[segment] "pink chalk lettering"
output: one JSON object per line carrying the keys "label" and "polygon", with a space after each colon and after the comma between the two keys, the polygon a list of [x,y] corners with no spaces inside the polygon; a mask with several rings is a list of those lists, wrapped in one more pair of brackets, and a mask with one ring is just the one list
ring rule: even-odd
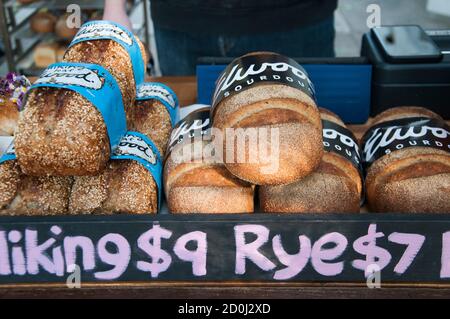
{"label": "pink chalk lettering", "polygon": [[[268,271],[273,269],[277,266],[265,256],[258,251],[260,247],[267,243],[269,236],[269,229],[261,225],[252,225],[249,224],[245,225],[238,225],[234,227],[235,233],[236,255],[235,274],[244,274],[246,271],[246,259],[250,260],[263,270]],[[245,242],[245,233],[252,233],[258,237],[253,242],[249,243]]]}
{"label": "pink chalk lettering", "polygon": [[353,267],[357,269],[363,270],[366,278],[367,278],[373,274],[371,270],[375,268],[373,265],[376,265],[380,271],[386,267],[390,262],[392,257],[390,253],[386,249],[377,246],[377,238],[381,238],[384,237],[384,233],[380,232],[377,232],[377,224],[370,224],[368,230],[368,234],[361,237],[354,241],[353,246],[354,250],[358,253],[367,257],[364,259],[357,259],[352,262]]}
{"label": "pink chalk lettering", "polygon": [[26,273],[26,263],[24,254],[23,250],[21,246],[13,246],[12,251],[13,271],[14,275],[25,275]]}
{"label": "pink chalk lettering", "polygon": [[[199,231],[195,231],[184,235],[179,238],[176,242],[174,249],[175,254],[182,260],[185,261],[192,262],[192,269],[193,275],[198,276],[203,276],[207,274],[206,264],[207,262],[207,234],[203,232]],[[197,248],[194,250],[188,250],[186,247],[187,243],[191,241],[195,241]]]}
{"label": "pink chalk lettering", "polygon": [[395,232],[389,235],[388,240],[395,243],[403,245],[407,245],[407,246],[401,258],[395,267],[394,270],[395,273],[402,274],[407,270],[414,260],[423,245],[425,241],[425,236],[419,234],[403,233],[399,233]]}
{"label": "pink chalk lettering", "polygon": [[449,232],[445,232],[442,236],[442,244],[441,263],[440,278],[450,278],[450,230]]}
{"label": "pink chalk lettering", "polygon": [[60,277],[64,275],[65,271],[65,267],[64,259],[61,247],[60,246],[56,246],[58,247],[53,248],[52,254],[52,258],[55,266],[55,274]]}
{"label": "pink chalk lettering", "polygon": [[172,260],[171,256],[165,250],[161,249],[161,239],[168,239],[172,236],[172,232],[168,230],[161,227],[156,223],[150,230],[141,235],[138,239],[138,247],[143,251],[151,258],[151,262],[139,261],[137,263],[137,268],[142,271],[149,272],[152,278],[157,278],[159,274],[166,271],[170,267]]}
{"label": "pink chalk lettering", "polygon": [[[86,271],[92,270],[96,267],[95,258],[95,250],[94,245],[91,239],[87,237],[83,236],[75,236],[73,237],[65,237],[63,243],[64,248],[67,272],[73,272],[73,266],[78,264],[76,259],[77,255],[77,249],[81,249],[82,255],[82,268]],[[81,267],[81,263],[79,266]]]}
{"label": "pink chalk lettering", "polygon": [[[93,275],[98,279],[109,280],[113,280],[118,278],[124,273],[128,266],[131,256],[131,249],[129,244],[126,238],[119,234],[114,233],[110,233],[102,237],[97,244],[97,250],[100,260],[109,265],[114,266],[113,268],[107,271],[97,272]],[[107,250],[105,246],[110,243],[116,246],[117,253],[112,253]]]}
{"label": "pink chalk lettering", "polygon": [[282,244],[280,235],[276,235],[272,240],[273,249],[275,254],[281,263],[287,267],[283,269],[276,271],[274,275],[274,279],[279,280],[284,280],[292,278],[299,274],[304,268],[308,262],[311,254],[311,242],[309,238],[303,235],[299,237],[299,253],[291,255],[287,253],[284,249]]}
{"label": "pink chalk lettering", "polygon": [[[346,248],[348,243],[348,241],[345,236],[336,232],[332,232],[334,233],[329,233],[321,237],[313,246],[311,256],[311,261],[314,268],[319,274],[326,276],[335,276],[339,274],[343,271],[344,264],[343,261],[339,262],[331,263],[326,263],[323,261],[329,261],[334,260],[342,255]],[[335,245],[333,248],[325,249],[322,247],[331,243]]]}
{"label": "pink chalk lettering", "polygon": [[57,241],[53,238],[49,239],[40,245],[38,245],[38,231],[26,229],[25,231],[26,253],[26,258],[27,270],[29,274],[35,275],[39,273],[39,265],[46,271],[51,274],[55,274],[56,270],[55,265],[49,257],[46,251]]}
{"label": "pink chalk lettering", "polygon": [[9,256],[8,245],[5,231],[0,231],[0,275],[9,275],[11,274],[11,270]]}

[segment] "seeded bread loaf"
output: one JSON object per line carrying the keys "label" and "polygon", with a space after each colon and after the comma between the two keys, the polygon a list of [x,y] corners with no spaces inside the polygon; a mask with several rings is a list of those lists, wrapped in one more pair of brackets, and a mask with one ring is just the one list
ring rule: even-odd
{"label": "seeded bread loaf", "polygon": [[[70,213],[75,214],[100,214],[131,213],[135,214],[156,213],[158,208],[158,190],[154,179],[150,172],[139,163],[133,160],[111,160],[104,172],[95,176],[76,177],[73,186],[70,199]],[[162,157],[172,128],[169,113],[164,105],[156,100],[136,101],[134,116],[130,130],[145,134],[154,142]]]}

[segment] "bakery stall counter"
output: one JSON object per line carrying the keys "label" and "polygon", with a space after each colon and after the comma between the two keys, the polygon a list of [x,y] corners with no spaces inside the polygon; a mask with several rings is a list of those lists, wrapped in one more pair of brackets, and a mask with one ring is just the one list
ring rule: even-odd
{"label": "bakery stall counter", "polygon": [[[198,77],[145,78],[145,53],[136,40],[132,48],[116,39],[96,39],[76,40],[68,53],[68,61],[51,66],[32,84],[17,75],[7,78],[2,100],[14,114],[11,124],[15,138],[0,159],[0,297],[155,297],[209,298],[222,297],[268,298],[317,297],[450,297],[450,167],[448,122],[427,108],[416,106],[391,108],[369,119],[370,97],[355,88],[370,85],[370,66],[351,66],[351,73],[342,65],[301,67],[295,60],[272,53],[252,53],[233,61],[217,79],[217,74],[205,82],[200,68]],[[279,157],[262,156],[254,163],[224,160],[227,153],[239,154],[239,140],[246,141],[247,128],[257,128],[271,150],[280,150]],[[83,53],[87,40],[90,47],[109,45],[118,54],[113,62],[108,54],[87,56]],[[241,150],[250,157],[255,150],[250,143],[243,143]],[[258,72],[246,72],[246,67],[259,64],[267,66]],[[277,162],[277,170],[267,172],[267,165]],[[237,135],[222,134],[228,129],[236,129]],[[28,99],[19,94],[28,89]],[[233,72],[240,67],[241,77]]]}

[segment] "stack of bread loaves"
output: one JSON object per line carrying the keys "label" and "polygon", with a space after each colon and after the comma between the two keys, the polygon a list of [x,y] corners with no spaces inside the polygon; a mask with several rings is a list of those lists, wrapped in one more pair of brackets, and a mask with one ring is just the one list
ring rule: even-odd
{"label": "stack of bread loaves", "polygon": [[140,214],[157,212],[161,197],[162,187],[161,183],[162,167],[162,160],[173,124],[176,120],[176,114],[178,106],[177,97],[171,89],[159,83],[144,83],[138,87],[138,94],[130,130],[124,137],[112,157],[106,169],[100,175],[76,177],[70,197],[70,213],[74,214],[89,213],[101,214],[128,213]]}
{"label": "stack of bread loaves", "polygon": [[[158,206],[162,171],[161,156],[175,119],[177,100],[172,91],[163,85],[153,83],[143,84],[146,60],[145,52],[139,40],[125,28],[115,23],[104,21],[92,21],[82,26],[65,55],[64,62],[49,66],[31,88],[19,120],[14,145],[0,160],[0,209],[3,214],[63,214],[69,211],[79,213],[105,212],[110,213],[118,212],[145,213],[155,212]],[[81,192],[100,177],[107,181],[91,194],[105,193],[100,206],[90,201],[84,202],[86,194]],[[139,188],[144,182],[147,188]],[[137,87],[141,88],[136,97]]]}
{"label": "stack of bread loaves", "polygon": [[173,213],[249,213],[253,212],[254,198],[253,200],[254,186],[237,178],[226,169],[220,156],[221,150],[217,149],[212,139],[210,113],[210,106],[204,106],[191,112],[178,123],[172,133],[168,147],[164,171],[164,185],[169,211]]}

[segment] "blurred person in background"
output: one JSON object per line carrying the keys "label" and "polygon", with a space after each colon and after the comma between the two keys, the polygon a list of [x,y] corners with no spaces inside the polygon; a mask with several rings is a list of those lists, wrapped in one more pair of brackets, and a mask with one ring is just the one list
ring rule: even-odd
{"label": "blurred person in background", "polygon": [[[151,0],[151,12],[154,25],[156,42],[160,68],[163,75],[194,75],[198,57],[237,57],[252,51],[272,51],[292,57],[334,57],[334,11],[337,6],[337,0]],[[106,0],[105,19],[120,22],[122,18],[126,26],[125,0]]]}

